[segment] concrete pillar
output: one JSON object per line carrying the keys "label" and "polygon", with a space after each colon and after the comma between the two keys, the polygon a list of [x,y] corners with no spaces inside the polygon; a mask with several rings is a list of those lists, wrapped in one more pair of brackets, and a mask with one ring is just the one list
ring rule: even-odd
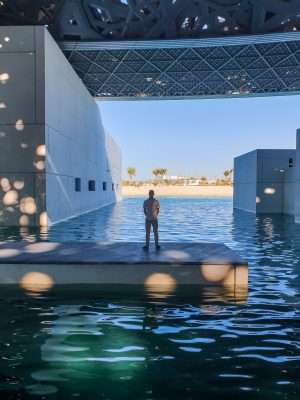
{"label": "concrete pillar", "polygon": [[296,147],[296,164],[295,169],[296,167],[295,180],[295,221],[296,223],[300,223],[300,129],[297,130]]}

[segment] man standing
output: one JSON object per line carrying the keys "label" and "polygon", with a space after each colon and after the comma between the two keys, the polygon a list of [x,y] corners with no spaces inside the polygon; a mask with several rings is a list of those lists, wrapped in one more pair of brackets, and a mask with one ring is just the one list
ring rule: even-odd
{"label": "man standing", "polygon": [[149,197],[148,199],[144,201],[144,205],[143,205],[145,217],[146,219],[145,223],[146,235],[146,243],[144,247],[144,251],[149,249],[150,237],[151,226],[153,227],[156,249],[159,250],[160,248],[159,244],[158,229],[158,216],[160,208],[160,205],[158,201],[154,197],[154,191],[150,189],[149,193]]}

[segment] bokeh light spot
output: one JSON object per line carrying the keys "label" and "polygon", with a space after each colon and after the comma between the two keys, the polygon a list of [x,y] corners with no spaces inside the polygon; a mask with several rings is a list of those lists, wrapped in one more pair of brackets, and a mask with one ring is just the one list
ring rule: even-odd
{"label": "bokeh light spot", "polygon": [[39,145],[38,147],[37,145],[36,154],[38,156],[42,156],[40,157],[46,156],[46,146],[44,145]]}
{"label": "bokeh light spot", "polygon": [[29,224],[29,217],[26,215],[22,215],[19,219],[19,225],[24,226],[30,225]]}
{"label": "bokeh light spot", "polygon": [[16,130],[21,131],[25,130],[24,129],[24,123],[22,119],[18,119],[20,120],[17,120],[15,126]]}
{"label": "bokeh light spot", "polygon": [[49,290],[53,287],[54,283],[54,281],[52,277],[47,274],[39,272],[29,272],[24,275],[23,276],[20,281],[20,285],[24,290],[29,292],[33,294],[37,294],[48,291]]}
{"label": "bokeh light spot", "polygon": [[32,197],[25,197],[27,198],[22,198],[20,204],[20,211],[25,214],[35,214],[37,209],[35,201]]}
{"label": "bokeh light spot", "polygon": [[16,180],[13,184],[14,188],[18,190],[22,190],[24,187],[24,181],[18,180]]}
{"label": "bokeh light spot", "polygon": [[42,227],[47,227],[48,225],[48,219],[47,212],[42,212],[39,217],[39,225]]}
{"label": "bokeh light spot", "polygon": [[7,191],[3,198],[3,203],[4,205],[9,206],[14,205],[18,203],[18,192],[15,190],[11,190]]}
{"label": "bokeh light spot", "polygon": [[201,273],[205,280],[208,282],[214,283],[221,282],[226,278],[228,274],[230,269],[230,265],[201,265],[200,268]]}

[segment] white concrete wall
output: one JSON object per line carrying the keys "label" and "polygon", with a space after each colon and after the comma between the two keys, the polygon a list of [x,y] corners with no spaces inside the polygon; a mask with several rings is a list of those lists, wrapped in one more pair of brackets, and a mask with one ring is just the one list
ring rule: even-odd
{"label": "white concrete wall", "polygon": [[295,183],[295,221],[296,223],[300,223],[300,129],[297,130],[296,151],[296,164]]}
{"label": "white concrete wall", "polygon": [[24,27],[2,27],[0,29],[0,225],[34,225],[39,223],[39,218],[45,211],[45,186],[44,171],[37,168],[37,148],[45,143],[43,96],[44,91],[43,80],[40,73],[43,65],[42,58],[37,57],[36,44],[42,28]]}
{"label": "white concrete wall", "polygon": [[245,154],[235,159],[234,172],[234,207],[236,208],[258,213],[279,213],[294,214],[295,192],[295,167],[289,169],[289,161],[292,157],[295,166],[296,160],[296,150],[255,150],[255,151]]}
{"label": "white concrete wall", "polygon": [[295,197],[296,175],[296,153],[294,159],[294,166],[295,167],[286,169],[285,173],[283,191],[283,198],[284,196],[283,205],[283,212],[284,214],[293,215],[295,214]]}
{"label": "white concrete wall", "polygon": [[[98,105],[67,61],[56,43],[47,32],[45,38],[45,100],[46,145],[47,151],[46,180],[46,194],[48,218],[52,223],[73,216],[110,204],[121,198],[121,154],[119,148],[108,134],[104,131]],[[88,191],[88,180],[96,180],[96,191]],[[81,192],[75,192],[75,177],[81,178]],[[107,190],[103,191],[102,182],[107,182]]]}
{"label": "white concrete wall", "polygon": [[[0,27],[0,95],[0,225],[38,225],[41,221],[44,225],[46,213],[50,224],[112,203],[121,197],[121,158],[119,149],[103,128],[98,106],[65,58],[57,45],[44,27]],[[96,191],[88,191],[88,180],[96,180]],[[81,192],[75,192],[75,177],[81,178]],[[107,191],[103,191],[101,182],[107,182]],[[114,182],[116,191],[111,190]]]}
{"label": "white concrete wall", "polygon": [[286,171],[289,171],[289,159],[291,158],[295,159],[296,154],[295,150],[266,150],[258,150],[258,172],[257,195],[258,200],[257,205],[257,213],[284,213],[286,209],[290,211],[293,206],[293,200],[288,198],[293,193],[293,188],[290,181],[292,173]]}
{"label": "white concrete wall", "polygon": [[256,203],[257,181],[257,151],[255,150],[235,158],[234,161],[234,189],[233,204],[234,208],[256,213]]}

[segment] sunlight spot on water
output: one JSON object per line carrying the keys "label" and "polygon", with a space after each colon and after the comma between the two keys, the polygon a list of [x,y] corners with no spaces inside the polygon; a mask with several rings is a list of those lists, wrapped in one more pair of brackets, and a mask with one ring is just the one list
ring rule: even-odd
{"label": "sunlight spot on water", "polygon": [[86,359],[88,360],[86,361],[105,362],[109,363],[124,362],[132,362],[145,361],[145,357],[90,357]]}
{"label": "sunlight spot on water", "polygon": [[227,373],[229,374],[222,373],[224,374],[219,374],[219,377],[226,378],[233,378],[233,379],[237,378],[240,379],[238,378],[247,379],[252,379],[253,377],[253,375],[239,374],[231,374]]}
{"label": "sunlight spot on water", "polygon": [[33,385],[27,386],[26,388],[30,394],[35,395],[41,396],[53,394],[57,392],[59,390],[54,386],[39,384],[35,384]]}
{"label": "sunlight spot on water", "polygon": [[200,343],[211,343],[215,342],[215,339],[209,338],[200,338],[196,337],[198,338],[186,339],[171,339],[169,340],[175,343],[191,344]]}
{"label": "sunlight spot on water", "polygon": [[23,276],[20,280],[20,286],[26,291],[33,295],[42,293],[43,292],[50,290],[53,286],[54,285],[54,281],[52,277],[47,274],[39,272],[30,272],[23,275]]}
{"label": "sunlight spot on water", "polygon": [[62,376],[66,373],[64,369],[59,370],[59,369],[54,370],[52,369],[44,369],[46,370],[42,370],[34,372],[31,375],[32,378],[38,381],[51,382],[51,381],[55,382],[65,382],[69,380],[65,378]]}
{"label": "sunlight spot on water", "polygon": [[203,350],[200,348],[190,347],[182,346],[181,346],[178,348],[184,351],[191,352],[195,353],[193,352],[200,352]]}
{"label": "sunlight spot on water", "polygon": [[144,347],[138,346],[127,346],[117,349],[107,349],[104,351],[109,352],[120,353],[124,352],[133,351],[140,351],[144,350]]}

